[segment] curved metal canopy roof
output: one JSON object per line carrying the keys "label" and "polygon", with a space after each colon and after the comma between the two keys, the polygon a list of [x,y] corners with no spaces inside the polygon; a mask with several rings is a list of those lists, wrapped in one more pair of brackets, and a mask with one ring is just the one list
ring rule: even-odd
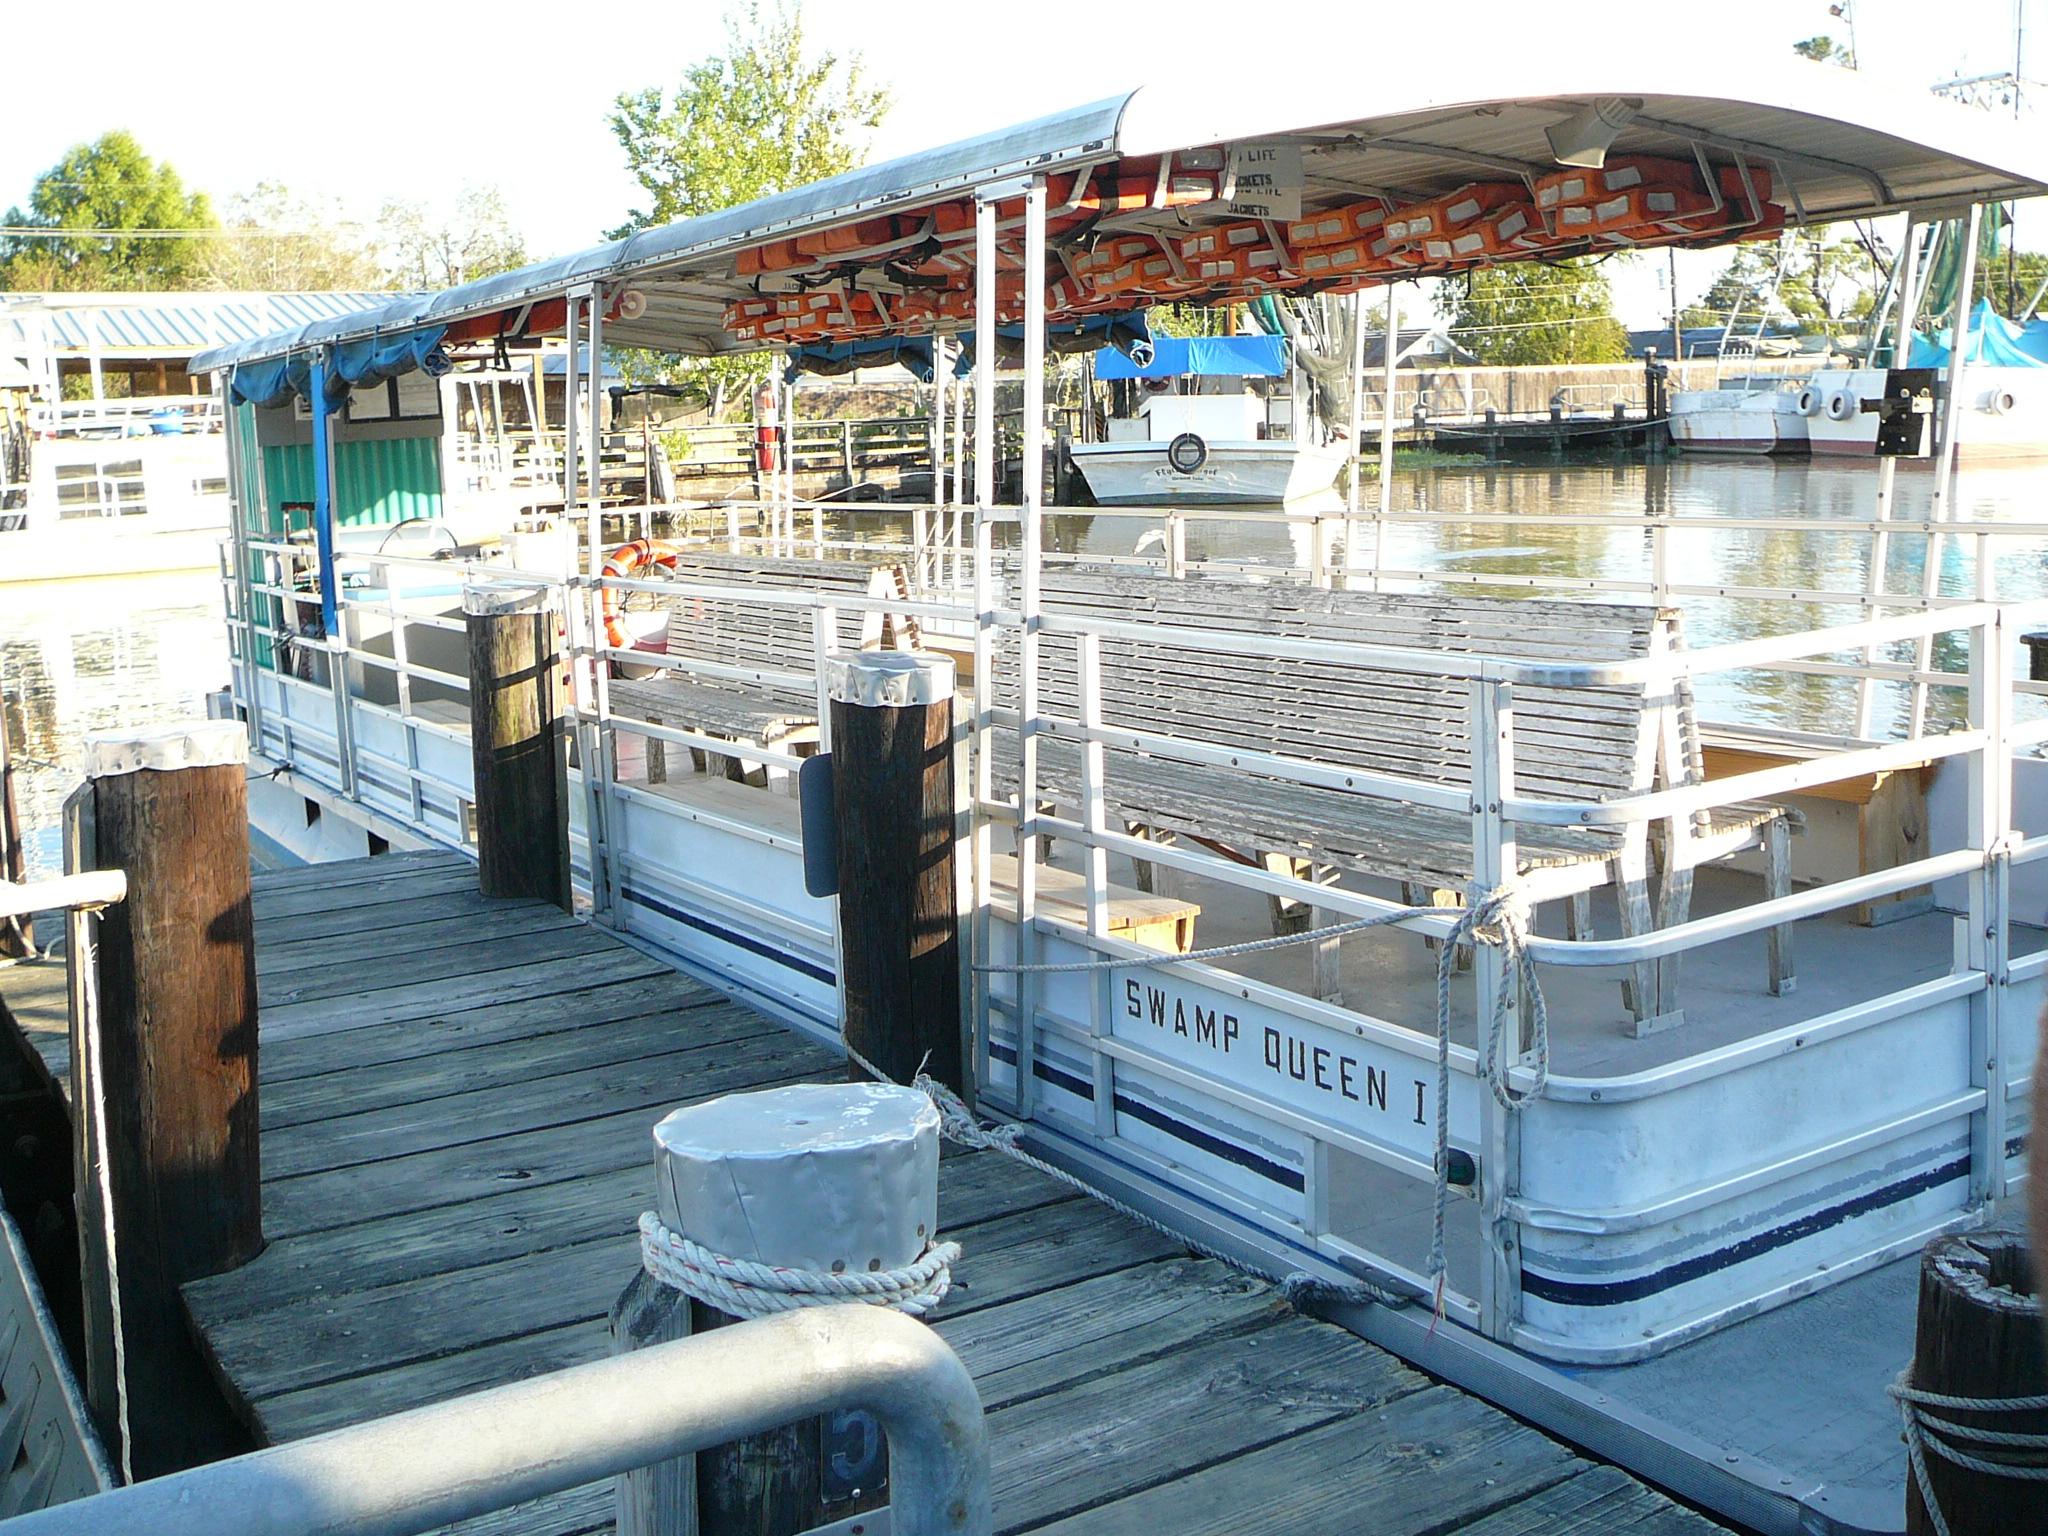
{"label": "curved metal canopy roof", "polygon": [[[1848,71],[1797,61],[1585,62],[1531,69],[1501,48],[1493,59],[1463,58],[1454,77],[1410,69],[1385,82],[1349,70],[1319,81],[1284,71],[1181,78],[681,222],[420,298],[414,296],[202,354],[191,366],[201,372],[344,340],[514,309],[595,283],[633,286],[648,300],[642,315],[606,322],[607,343],[699,355],[759,349],[726,334],[724,307],[754,290],[733,272],[736,252],[778,238],[953,198],[1024,173],[1256,139],[1296,143],[1303,152],[1305,206],[1326,207],[1378,193],[1419,201],[1478,178],[1541,175],[1557,169],[1545,133],[1599,99],[1623,98],[1633,111],[1609,153],[1687,156],[1699,149],[1767,165],[1795,221],[1815,223],[2048,194],[2048,145],[2012,125],[1931,95],[1881,87]],[[1123,215],[1106,228],[1165,231],[1227,217],[1222,206]]]}

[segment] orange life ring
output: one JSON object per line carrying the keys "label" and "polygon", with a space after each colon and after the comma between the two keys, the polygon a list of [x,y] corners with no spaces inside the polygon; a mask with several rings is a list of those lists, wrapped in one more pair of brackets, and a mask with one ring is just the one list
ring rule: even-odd
{"label": "orange life ring", "polygon": [[[639,571],[659,567],[674,568],[681,551],[679,547],[662,540],[638,539],[616,548],[603,563],[601,574],[605,577],[619,578],[630,577]],[[614,649],[626,649],[629,645],[620,621],[619,593],[614,589],[603,588],[601,594],[601,612],[607,645]]]}

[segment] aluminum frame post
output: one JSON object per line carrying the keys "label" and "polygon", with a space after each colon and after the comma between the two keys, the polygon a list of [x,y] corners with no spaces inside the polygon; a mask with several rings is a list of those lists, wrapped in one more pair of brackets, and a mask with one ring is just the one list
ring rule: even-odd
{"label": "aluminum frame post", "polygon": [[[1488,1090],[1478,1093],[1481,1151],[1479,1196],[1483,1254],[1479,1302],[1482,1331],[1497,1342],[1510,1342],[1520,1318],[1520,1227],[1509,1212],[1520,1188],[1520,1118],[1503,1108]],[[1473,775],[1471,807],[1474,883],[1468,899],[1498,888],[1516,875],[1518,862],[1513,826],[1502,810],[1515,793],[1512,684],[1483,677],[1470,684],[1470,720]],[[1496,944],[1474,944],[1476,1044],[1483,1074],[1489,1022],[1507,966],[1506,951]],[[1524,1059],[1525,1047],[1519,1022],[1500,1043],[1505,1060],[1496,1067],[1504,1076]]]}
{"label": "aluminum frame post", "polygon": [[314,476],[314,528],[323,633],[330,642],[339,634],[332,502],[334,474],[332,433],[325,402],[328,356],[326,348],[316,348],[310,358],[308,380],[311,414],[311,452]]}
{"label": "aluminum frame post", "polygon": [[[1891,539],[1887,526],[1892,516],[1897,462],[1888,455],[1880,459],[1874,518],[1876,529],[1871,550],[1868,589],[1873,598],[1884,595]],[[1897,273],[1900,335],[1908,333],[1917,316],[1918,249],[1924,227],[1917,215],[1909,212]],[[1876,678],[1867,676],[1859,681],[1855,735],[1866,740],[1872,731]],[[1877,661],[1875,648],[1866,648],[1862,659],[1866,668]],[[1880,314],[1877,335],[1881,341],[1883,318]],[[1874,362],[1877,346],[1873,345],[1870,358]]]}
{"label": "aluminum frame post", "polygon": [[[1036,721],[1039,707],[1043,464],[1045,441],[1045,232],[1047,191],[1044,176],[1033,176],[1025,195],[1023,367],[1019,516],[1021,632],[1019,638],[1019,797],[1015,847],[1017,863],[1017,941],[1020,964],[1037,964],[1041,949],[1036,929],[1037,861],[1039,849]],[[1029,1119],[1035,1100],[1035,1014],[1040,986],[1036,974],[1025,970],[1018,977],[1017,1113]]]}
{"label": "aluminum frame post", "polygon": [[1985,1093],[1984,1109],[1972,1116],[1970,1191],[1972,1204],[1983,1204],[2005,1195],[2007,1093],[2012,1071],[2005,1059],[2001,1034],[2003,1003],[2008,982],[2012,816],[2011,757],[2006,735],[2012,714],[2013,658],[2002,612],[1973,628],[1969,683],[1969,725],[1987,734],[1968,782],[1967,813],[1971,846],[1984,851],[1984,865],[1968,874],[1963,960],[1984,977],[1984,989],[1970,998],[1971,1076]]}
{"label": "aluminum frame post", "polygon": [[[1378,499],[1373,531],[1370,590],[1378,592],[1385,526],[1391,514],[1394,467],[1395,397],[1399,347],[1396,283],[1387,283],[1385,321],[1386,329],[1383,374],[1383,405],[1381,425]],[[1347,567],[1352,563],[1347,552]]]}
{"label": "aluminum frame post", "polygon": [[[1941,524],[1949,519],[1952,499],[1951,480],[1955,470],[1957,433],[1961,418],[1961,386],[1971,313],[1982,205],[1973,202],[1962,224],[1963,251],[1960,265],[1955,317],[1952,324],[1935,476],[1924,547],[1922,597],[1931,600],[1939,593]],[[1929,685],[1917,677],[1912,685],[1911,735],[1918,737],[1924,729]],[[1916,670],[1924,674],[1932,663],[1932,634],[1923,634],[1916,644]]]}
{"label": "aluminum frame post", "polygon": [[[972,903],[969,948],[976,967],[992,959],[990,866],[992,839],[987,810],[993,799],[993,694],[994,614],[997,596],[993,533],[995,473],[996,263],[997,206],[994,200],[977,196],[976,213],[973,495],[975,505],[973,574],[975,615],[974,654],[973,830],[971,856]],[[991,979],[977,968],[969,1004],[974,1032],[973,1076],[977,1085],[986,1086],[990,1077]]]}

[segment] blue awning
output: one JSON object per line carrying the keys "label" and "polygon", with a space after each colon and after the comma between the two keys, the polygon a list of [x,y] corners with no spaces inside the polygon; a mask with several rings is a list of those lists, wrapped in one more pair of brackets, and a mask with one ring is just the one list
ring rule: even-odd
{"label": "blue awning", "polygon": [[[328,412],[338,409],[352,387],[393,378],[417,370],[435,378],[448,372],[453,364],[440,346],[446,327],[429,326],[392,334],[371,336],[333,345],[326,387]],[[237,402],[267,407],[283,403],[290,394],[310,399],[310,357],[304,352],[281,357],[246,361],[234,365],[230,374],[231,398]]]}
{"label": "blue awning", "polygon": [[1247,377],[1280,377],[1286,374],[1286,337],[1279,335],[1241,335],[1224,337],[1157,337],[1149,362],[1142,362],[1120,350],[1107,347],[1096,356],[1096,375],[1099,380],[1158,379],[1187,375]]}
{"label": "blue awning", "polygon": [[876,337],[836,343],[817,343],[790,349],[784,380],[793,384],[801,374],[841,375],[862,367],[881,367],[898,362],[921,383],[931,383],[935,371],[932,340],[925,337]]}

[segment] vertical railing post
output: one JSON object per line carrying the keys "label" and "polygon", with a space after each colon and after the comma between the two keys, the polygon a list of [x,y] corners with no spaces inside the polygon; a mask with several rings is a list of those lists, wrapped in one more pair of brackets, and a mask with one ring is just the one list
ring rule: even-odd
{"label": "vertical railing post", "polygon": [[1380,454],[1378,496],[1372,532],[1373,547],[1369,590],[1379,591],[1379,571],[1383,561],[1382,552],[1386,526],[1391,517],[1395,458],[1395,400],[1399,351],[1398,310],[1395,284],[1390,282],[1386,290],[1385,329],[1385,355],[1383,361],[1383,394],[1380,430]]}
{"label": "vertical railing post", "polygon": [[[1896,461],[1890,454],[1879,458],[1867,591],[1874,600],[1885,595],[1890,543],[1888,524],[1892,520],[1895,495]],[[1898,263],[1899,321],[1901,337],[1910,331],[1917,309],[1917,266],[1920,225],[1916,215],[1909,213]],[[1867,675],[1859,681],[1855,734],[1858,739],[1870,739],[1873,724],[1876,678]],[[1864,647],[1863,664],[1869,668],[1878,660],[1876,647]],[[1881,309],[1872,337],[1882,338],[1884,315]],[[1879,617],[1878,606],[1874,601],[1865,611],[1864,617]],[[1873,344],[1869,360],[1874,362],[1876,349]]]}
{"label": "vertical railing post", "polygon": [[1967,796],[1970,846],[1984,853],[1984,863],[1967,877],[1967,925],[1963,948],[1967,965],[1984,977],[1983,989],[1970,999],[1972,1079],[1985,1090],[1984,1109],[1972,1117],[1971,1200],[1975,1205],[1999,1198],[2005,1191],[2006,1096],[2012,1072],[2002,1047],[2001,1028],[2009,955],[2010,836],[2012,829],[2011,758],[2006,739],[2011,710],[2012,668],[2002,614],[1997,613],[1972,628],[1968,709],[1971,728],[1987,732],[1987,742],[1975,755]]}
{"label": "vertical railing post", "polygon": [[[1019,801],[1015,850],[1017,865],[1017,947],[1021,965],[1036,964],[1041,949],[1036,926],[1038,835],[1038,739],[1044,431],[1045,297],[1044,292],[1046,185],[1043,176],[1032,177],[1024,198],[1024,292],[1019,515],[1021,632],[1019,638]],[[1040,982],[1028,969],[1018,975],[1018,1112],[1028,1119],[1035,1099],[1035,1019]]]}
{"label": "vertical railing post", "polygon": [[[994,547],[996,465],[995,401],[996,353],[997,203],[978,195],[976,203],[974,410],[974,657],[973,832],[971,842],[972,907],[969,927],[972,964],[991,959],[990,825],[982,809],[993,801],[993,693],[995,620],[998,592]],[[978,1086],[989,1082],[989,1039],[992,1017],[989,977],[974,970],[970,1003],[975,1055],[974,1076]]]}
{"label": "vertical railing post", "polygon": [[[1471,803],[1474,880],[1467,900],[1475,900],[1513,880],[1518,868],[1513,829],[1502,808],[1514,792],[1512,688],[1508,683],[1483,677],[1471,683],[1469,723],[1472,771]],[[1483,1086],[1478,1097],[1481,1127],[1481,1227],[1483,1241],[1480,1306],[1483,1331],[1496,1341],[1507,1342],[1520,1317],[1519,1226],[1505,1212],[1519,1187],[1520,1135],[1518,1123]],[[1485,1070],[1488,1032],[1507,963],[1506,952],[1499,944],[1474,945],[1474,979],[1480,1067]],[[1518,1021],[1504,1033],[1495,1070],[1504,1076],[1522,1059],[1524,1045]]]}
{"label": "vertical railing post", "polygon": [[[1955,316],[1952,323],[1933,490],[1924,549],[1922,595],[1929,610],[1940,589],[1940,525],[1950,517],[1957,448],[1956,438],[1962,418],[1962,386],[1968,342],[1982,205],[1973,203],[1962,223],[1963,250],[1961,255]],[[1912,683],[1911,735],[1917,739],[1924,731],[1929,686],[1922,675]],[[1916,646],[1916,671],[1924,675],[1932,666],[1932,631],[1921,635]]]}
{"label": "vertical railing post", "polygon": [[97,949],[75,955],[79,1028],[96,1028],[96,1037],[73,1040],[73,1061],[87,1065],[77,1093],[82,1195],[99,1213],[82,1227],[118,1234],[118,1290],[102,1276],[87,1278],[88,1400],[103,1426],[127,1417],[129,1458],[138,1476],[157,1476],[238,1450],[243,1440],[195,1347],[178,1290],[185,1282],[238,1267],[263,1248],[258,1135],[257,1004],[246,799],[247,739],[238,721],[192,721],[88,743],[86,805],[73,858],[82,867],[123,870],[128,881],[127,899],[100,918]]}

